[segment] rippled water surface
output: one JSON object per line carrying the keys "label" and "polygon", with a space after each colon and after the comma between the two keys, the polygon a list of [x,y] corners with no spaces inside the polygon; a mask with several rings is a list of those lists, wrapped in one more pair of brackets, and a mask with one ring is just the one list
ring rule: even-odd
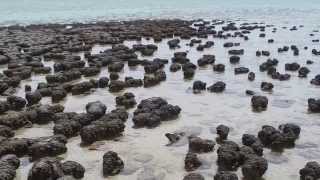
{"label": "rippled water surface", "polygon": [[153,0],[98,0],[11,0],[2,0],[0,3],[0,24],[4,25],[17,23],[22,24],[36,23],[71,22],[103,20],[135,19],[144,18],[181,18],[186,19],[209,18],[239,18],[282,19],[287,18],[305,20],[318,19],[319,15],[320,4],[319,0],[229,0],[163,0],[159,1]]}
{"label": "rippled water surface", "polygon": [[[167,40],[157,43],[158,49],[152,57],[139,57],[143,59],[164,58],[170,59],[175,51],[188,51],[188,58],[195,63],[204,54],[215,54],[217,63],[226,64],[226,71],[222,73],[214,73],[211,65],[203,68],[198,68],[193,80],[185,80],[181,71],[175,73],[169,72],[169,65],[166,65],[167,80],[154,87],[148,88],[128,88],[124,92],[134,92],[138,103],[143,99],[155,96],[164,97],[170,104],[179,105],[182,109],[180,117],[176,120],[165,122],[153,129],[134,129],[132,121],[133,110],[131,108],[124,135],[115,141],[102,141],[95,143],[97,150],[90,150],[86,147],[80,147],[80,136],[70,139],[67,144],[68,152],[61,156],[67,160],[75,160],[86,167],[85,179],[102,179],[102,156],[107,150],[117,151],[125,163],[125,169],[118,176],[107,178],[114,180],[148,180],[152,178],[158,180],[181,180],[186,173],[184,169],[184,159],[188,148],[187,143],[183,142],[176,146],[166,146],[168,141],[164,134],[168,132],[181,131],[197,135],[203,138],[216,139],[215,128],[220,124],[224,124],[232,128],[229,139],[241,144],[241,138],[243,133],[257,134],[262,125],[272,125],[276,127],[283,123],[295,123],[302,127],[301,137],[297,140],[295,148],[285,150],[281,154],[265,149],[264,156],[269,162],[269,167],[264,177],[268,180],[280,179],[285,180],[299,180],[299,171],[307,161],[315,160],[320,162],[320,123],[318,114],[309,114],[307,110],[307,98],[320,96],[319,89],[308,82],[320,71],[320,57],[312,56],[310,50],[300,50],[300,56],[293,56],[292,52],[277,54],[277,48],[286,45],[296,44],[301,49],[305,46],[312,48],[319,48],[319,44],[310,42],[315,38],[320,38],[317,32],[313,38],[307,35],[319,27],[313,24],[307,24],[302,28],[292,32],[287,29],[278,28],[277,33],[272,33],[270,28],[266,30],[267,37],[275,39],[275,43],[269,45],[266,38],[258,38],[259,31],[255,31],[249,35],[249,42],[239,38],[231,40],[242,44],[235,49],[245,48],[245,55],[241,56],[241,62],[236,65],[231,65],[227,53],[228,49],[222,47],[225,40],[208,38],[208,40],[214,40],[215,46],[202,52],[197,51],[195,47],[184,46],[190,41],[182,40],[180,49],[170,50],[167,44]],[[259,65],[267,59],[266,57],[256,57],[255,53],[258,49],[271,51],[271,57],[279,59],[278,72],[285,73],[284,64],[288,62],[297,62],[303,66],[308,59],[315,61],[314,65],[307,65],[311,72],[307,78],[299,78],[296,72],[287,72],[293,77],[288,81],[281,81],[273,80],[265,73],[259,72]],[[66,111],[84,112],[87,102],[100,100],[107,105],[109,111],[115,108],[115,97],[123,92],[114,94],[105,89],[98,89],[86,95],[73,96],[69,95],[63,103]],[[227,83],[226,91],[222,93],[216,93],[204,92],[200,94],[193,94],[191,88],[194,80],[201,80],[210,85],[217,81],[221,80]],[[203,165],[196,171],[211,180],[216,172],[216,151],[199,155]],[[244,93],[246,89],[254,90],[259,94],[267,96],[269,100],[268,110],[260,113],[252,111],[250,105],[251,98]],[[45,126],[35,126],[31,128],[19,130],[17,137],[35,137],[52,135],[53,123]],[[126,65],[124,70],[120,74],[120,80],[127,76],[132,76],[136,78],[143,78],[144,71],[142,66],[132,69]],[[252,82],[247,80],[247,75],[234,75],[234,67],[245,66],[256,73],[256,80]],[[18,179],[24,180],[32,165],[25,159],[18,171]],[[38,75],[22,82],[21,87],[28,84],[35,88],[38,82],[45,82],[45,76]],[[260,81],[272,82],[275,86],[273,92],[269,93],[260,91]],[[128,46],[138,43],[146,44],[155,42],[144,39],[140,42],[128,41],[124,42]],[[111,47],[98,45],[93,48],[92,54]],[[100,75],[92,78],[109,75],[108,70],[104,68]],[[22,87],[16,94],[24,97],[24,92]],[[43,98],[42,103],[50,102],[50,99]],[[44,62],[48,66],[52,66],[54,62]],[[278,26],[289,26],[287,23]],[[241,177],[240,169],[237,174]]]}

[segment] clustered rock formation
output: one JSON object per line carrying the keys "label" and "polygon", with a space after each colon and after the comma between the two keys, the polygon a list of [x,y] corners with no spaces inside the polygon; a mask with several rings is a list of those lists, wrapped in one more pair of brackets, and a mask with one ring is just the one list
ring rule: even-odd
{"label": "clustered rock formation", "polygon": [[[74,161],[66,161],[56,157],[67,152],[68,139],[80,135],[82,145],[87,146],[97,141],[112,140],[123,135],[129,115],[128,109],[136,107],[132,119],[135,128],[155,128],[166,121],[177,119],[182,110],[179,106],[170,104],[160,96],[144,99],[137,103],[138,98],[131,92],[121,93],[129,88],[150,88],[166,81],[168,74],[164,67],[169,66],[169,73],[180,72],[186,81],[193,79],[202,68],[209,66],[214,73],[225,73],[228,64],[218,63],[215,55],[207,53],[208,49],[216,46],[215,42],[207,39],[209,35],[216,39],[227,39],[223,46],[226,50],[232,73],[236,76],[244,75],[248,81],[259,81],[256,77],[256,73],[247,67],[240,65],[247,51],[241,48],[241,43],[229,42],[230,38],[239,38],[248,42],[251,31],[260,31],[259,38],[266,38],[265,28],[270,28],[263,24],[254,24],[244,23],[239,25],[231,22],[215,21],[149,20],[138,20],[122,22],[101,22],[86,24],[71,24],[72,28],[64,28],[68,25],[55,24],[0,27],[0,65],[8,66],[0,74],[0,95],[4,97],[0,102],[0,179],[13,180],[20,165],[19,157],[28,156],[33,164],[28,175],[28,180],[55,180],[70,177],[79,179],[84,177],[85,167]],[[268,169],[268,163],[263,154],[264,149],[278,150],[293,147],[300,134],[301,129],[297,124],[287,123],[276,128],[265,124],[256,135],[242,134],[242,145],[230,140],[229,133],[232,129],[222,124],[216,127],[217,137],[216,141],[192,135],[188,135],[184,132],[164,134],[172,145],[187,137],[188,148],[183,166],[188,173],[183,180],[204,180],[201,174],[193,172],[203,166],[199,154],[216,152],[218,169],[214,176],[214,180],[237,180],[236,170],[240,168],[244,178],[250,180],[261,178]],[[266,73],[272,80],[288,81],[295,72],[300,79],[306,79],[311,71],[307,66],[314,63],[308,59],[305,66],[296,62],[286,63],[284,69],[285,73],[280,73],[279,60],[272,57],[274,53],[264,49],[258,49],[255,53],[256,58],[267,59],[259,63],[259,73]],[[73,112],[64,112],[64,107],[58,103],[70,96],[79,96],[93,92],[98,89],[106,89],[111,93],[120,93],[115,98],[116,109],[109,111],[103,102],[95,101],[87,104],[83,113]],[[105,177],[117,175],[124,169],[125,163],[116,152],[108,151],[103,156],[102,170]],[[15,138],[15,130],[30,127],[35,124],[41,125],[53,123],[53,135],[35,138]],[[210,84],[201,80],[194,80],[191,88],[195,94],[208,92],[221,93],[228,90],[226,83],[220,80]],[[252,109],[259,112],[267,110],[269,101],[267,96],[247,89],[246,94],[250,96]],[[151,60],[140,59],[137,54],[144,56],[152,56],[159,50],[156,43],[168,38],[167,47],[175,51],[171,59],[155,58]],[[314,161],[308,162],[300,172],[301,180],[320,179],[320,165]],[[40,82],[34,87],[28,84],[24,85],[24,97],[17,96],[16,92],[24,81],[37,74],[45,75],[45,82]],[[189,40],[187,45],[200,52],[205,51],[202,57],[196,60],[189,59],[188,52],[176,50],[183,46],[181,40]],[[141,79],[128,76],[123,78],[119,75],[127,67],[133,68],[139,66],[143,67],[144,73]],[[291,53],[298,57],[302,49],[296,45],[278,47],[278,53]],[[309,98],[307,102],[309,111],[315,113],[320,113],[320,99]],[[277,86],[270,82],[260,81],[261,93],[271,93],[277,90]],[[134,44],[131,48],[122,43],[127,40],[139,41],[143,38],[153,39],[156,44]],[[111,45],[111,48],[97,54],[90,54],[91,50],[95,44]],[[313,86],[320,86],[320,75],[318,74],[309,82]],[[97,78],[103,68],[107,68],[109,74]],[[320,50],[313,49],[309,52],[314,56],[320,56]],[[48,96],[53,104],[43,104],[42,100]],[[84,58],[74,54],[84,52]],[[222,25],[221,30],[216,29],[215,25]],[[268,39],[267,43],[273,43],[275,39]],[[298,27],[293,27],[289,31],[295,31]],[[53,62],[53,67],[49,66],[47,62]],[[90,79],[80,80],[84,77]]]}

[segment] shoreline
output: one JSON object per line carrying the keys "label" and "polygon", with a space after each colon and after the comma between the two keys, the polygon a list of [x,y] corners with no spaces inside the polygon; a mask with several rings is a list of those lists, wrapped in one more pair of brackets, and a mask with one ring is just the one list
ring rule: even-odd
{"label": "shoreline", "polygon": [[[196,180],[211,179],[215,176],[248,177],[271,179],[298,180],[300,176],[299,172],[309,160],[320,160],[319,142],[313,140],[318,134],[318,124],[314,121],[320,111],[320,100],[314,99],[319,91],[320,79],[318,75],[320,52],[318,48],[319,27],[315,24],[304,25],[293,22],[284,27],[265,22],[230,21],[212,20],[167,20],[162,19],[112,22],[64,24],[45,24],[24,26],[13,26],[0,28],[0,61],[2,74],[0,81],[0,132],[7,137],[0,137],[0,155],[15,154],[20,158],[11,157],[10,161],[0,159],[2,163],[21,161],[21,167],[9,166],[8,171],[12,174],[18,174],[17,179],[27,179],[28,175],[35,179],[43,174],[37,170],[56,173],[56,169],[50,169],[51,165],[64,172],[57,175],[63,178],[69,176],[84,176],[84,179],[101,179],[105,176],[111,179],[132,180],[198,178]],[[223,174],[219,168],[225,168],[233,173]],[[276,134],[276,139],[270,136]]]}

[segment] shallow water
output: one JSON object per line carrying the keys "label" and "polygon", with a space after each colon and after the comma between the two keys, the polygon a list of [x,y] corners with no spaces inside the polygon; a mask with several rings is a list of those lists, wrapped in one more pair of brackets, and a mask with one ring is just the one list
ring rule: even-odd
{"label": "shallow water", "polygon": [[[169,64],[164,68],[168,79],[155,87],[147,88],[128,88],[124,92],[133,92],[138,103],[143,99],[156,96],[164,97],[170,104],[179,105],[182,109],[180,117],[176,120],[165,122],[153,129],[132,129],[133,124],[131,119],[134,109],[131,108],[124,135],[115,141],[102,141],[95,143],[96,150],[91,150],[87,147],[80,147],[80,136],[68,140],[68,152],[61,156],[66,160],[74,160],[80,163],[86,168],[85,179],[104,179],[102,175],[102,156],[107,150],[112,150],[118,153],[125,163],[125,169],[118,176],[107,178],[114,180],[148,180],[152,179],[161,180],[181,180],[186,173],[184,169],[184,160],[188,147],[185,141],[175,146],[166,146],[168,141],[164,134],[168,132],[185,131],[189,134],[195,134],[203,138],[216,139],[215,128],[220,124],[225,124],[231,128],[229,139],[241,144],[241,138],[243,133],[257,134],[262,125],[271,125],[276,127],[284,123],[297,123],[302,129],[300,137],[296,142],[296,147],[292,149],[286,149],[281,153],[275,152],[265,149],[264,156],[269,162],[269,167],[264,177],[267,180],[281,179],[286,180],[299,180],[299,170],[310,160],[320,161],[320,138],[319,128],[320,124],[318,114],[309,114],[307,110],[307,99],[311,97],[320,97],[319,88],[308,83],[319,72],[320,64],[320,58],[311,55],[310,50],[300,50],[300,55],[295,57],[291,51],[279,55],[276,48],[294,44],[300,49],[306,46],[319,48],[319,43],[311,43],[312,39],[319,38],[319,33],[316,33],[314,38],[307,35],[319,27],[308,24],[304,27],[292,32],[287,29],[278,28],[277,33],[272,33],[270,28],[266,29],[267,37],[258,39],[258,31],[249,34],[250,41],[244,41],[240,38],[232,39],[232,42],[241,42],[240,46],[231,49],[245,49],[245,55],[241,56],[241,62],[236,65],[231,65],[227,53],[229,49],[223,48],[223,44],[227,40],[207,38],[202,41],[212,40],[216,43],[213,48],[206,49],[202,52],[197,51],[195,47],[184,46],[190,41],[182,40],[180,49],[172,50],[168,48],[167,40],[157,43],[158,49],[152,57],[142,57],[138,54],[142,59],[165,58],[170,59],[174,52],[187,50],[189,59],[194,63],[204,54],[215,54],[217,63],[226,64],[226,71],[222,73],[212,72],[212,66],[197,69],[195,76],[192,80],[184,80],[182,71],[174,73],[169,71]],[[297,62],[303,66],[308,59],[314,60],[315,64],[307,66],[311,71],[307,78],[299,78],[296,72],[286,72],[292,75],[290,80],[281,82],[270,78],[266,73],[259,72],[259,65],[267,59],[266,57],[256,57],[254,53],[258,50],[270,50],[271,57],[279,59],[278,71],[284,73],[284,64],[288,62]],[[83,112],[88,102],[100,100],[107,105],[109,111],[115,108],[115,96],[123,93],[111,93],[106,89],[98,89],[86,95],[73,96],[69,95],[62,103],[65,107],[65,111]],[[201,80],[207,82],[207,87],[220,79],[227,83],[226,92],[220,93],[203,92],[200,94],[193,94],[191,88],[194,80]],[[203,164],[197,171],[204,175],[206,179],[212,179],[216,171],[216,151],[199,155]],[[251,97],[244,94],[246,89],[253,90],[259,94],[267,96],[269,100],[268,110],[260,113],[251,111],[250,103]],[[37,126],[27,129],[22,129],[17,132],[17,137],[35,137],[52,135],[53,124],[42,126]],[[143,78],[144,71],[143,67],[139,66],[133,69],[126,66],[124,71],[120,73],[120,80],[129,75],[136,78]],[[256,80],[252,82],[247,80],[247,75],[234,75],[233,69],[240,66],[244,66],[256,73]],[[17,179],[22,180],[26,179],[28,170],[33,166],[24,158],[21,166],[18,170],[18,175]],[[28,84],[35,88],[38,82],[45,82],[45,75],[34,75],[32,79],[23,81],[21,85]],[[261,81],[271,82],[276,86],[271,94],[260,90]],[[148,44],[154,41],[144,39],[140,42],[130,41],[124,42],[128,47],[136,43]],[[95,53],[111,47],[96,45],[91,52]],[[104,69],[97,77],[83,78],[82,80],[104,76],[108,76],[108,70]],[[22,87],[15,94],[24,97],[24,91]],[[271,38],[275,39],[275,43],[269,44],[266,38]],[[44,98],[42,103],[50,103],[50,99]],[[54,62],[44,62],[48,66],[52,66]],[[237,171],[240,178],[241,172]],[[276,27],[282,27],[283,23]]]}
{"label": "shallow water", "polygon": [[126,0],[63,0],[9,0],[11,1],[2,0],[0,4],[0,24],[3,25],[13,24],[48,23],[61,22],[59,23],[72,22],[92,21],[101,20],[111,20],[162,18],[180,18],[187,19],[210,18],[247,18],[272,19],[281,20],[285,18],[305,20],[308,19],[309,23],[312,18],[317,22],[320,12],[320,1],[316,0],[308,0],[306,1],[300,0],[229,0],[225,1],[221,0],[163,0],[159,1],[151,0],[136,0],[132,1]]}

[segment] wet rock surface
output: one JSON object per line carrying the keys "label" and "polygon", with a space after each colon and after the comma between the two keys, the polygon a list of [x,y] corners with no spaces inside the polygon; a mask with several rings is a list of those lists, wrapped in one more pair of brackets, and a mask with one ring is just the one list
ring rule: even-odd
{"label": "wet rock surface", "polygon": [[224,91],[226,87],[226,84],[224,82],[220,81],[217,82],[207,88],[208,90],[208,91],[212,92],[219,93]]}
{"label": "wet rock surface", "polygon": [[75,178],[79,179],[84,177],[85,169],[82,165],[76,162],[72,161],[67,161],[63,163],[62,164],[62,168],[64,175],[70,175],[74,177]]}
{"label": "wet rock surface", "polygon": [[107,139],[111,139],[115,137],[121,136],[122,132],[124,131],[125,125],[123,121],[123,120],[116,116],[113,120],[112,116],[108,118],[108,115],[106,115],[88,125],[83,127],[80,131],[80,136],[83,144],[91,144],[96,141]]}
{"label": "wet rock surface", "polygon": [[205,139],[201,139],[200,137],[196,137],[193,136],[189,137],[189,151],[192,152],[201,153],[206,152],[210,152],[214,150],[215,143],[214,141]]}
{"label": "wet rock surface", "polygon": [[55,135],[57,136],[48,137],[44,137],[34,140],[30,146],[28,148],[28,154],[33,158],[31,159],[36,159],[49,156],[54,156],[62,154],[66,152],[67,151],[67,147],[65,145],[67,142],[66,137],[65,137],[61,135]]}
{"label": "wet rock surface", "polygon": [[303,168],[299,171],[300,175],[300,179],[302,180],[313,179],[318,179],[320,176],[320,167],[319,163],[314,161],[309,161],[311,162],[307,162],[304,168]]}
{"label": "wet rock surface", "polygon": [[134,107],[137,103],[136,102],[135,97],[133,93],[128,92],[126,93],[125,93],[121,96],[116,97],[116,104],[119,106],[124,106],[126,108],[130,108]]}
{"label": "wet rock surface", "polygon": [[39,160],[34,163],[28,175],[28,180],[49,179],[62,179],[67,178],[68,180],[68,176],[70,176],[78,179],[83,177],[85,169],[83,168],[81,164],[71,161],[67,161],[63,163],[61,163],[59,159],[55,158],[50,158],[46,157]]}
{"label": "wet rock surface", "polygon": [[147,127],[151,128],[160,125],[161,121],[167,121],[176,118],[179,114],[181,110],[182,109],[178,106],[174,106],[170,104],[165,100],[161,98],[157,97],[153,97],[153,98],[146,99],[141,101],[134,113],[133,121],[136,127]]}
{"label": "wet rock surface", "polygon": [[7,180],[14,180],[16,176],[16,169],[18,169],[20,165],[20,160],[14,155],[9,155],[11,154],[3,156],[0,159],[0,179]]}
{"label": "wet rock surface", "polygon": [[299,137],[301,129],[300,127],[294,124],[283,124],[279,126],[279,130],[271,126],[266,125],[262,127],[262,130],[258,132],[258,137],[262,143],[263,144],[268,147],[270,147],[274,149],[281,149],[294,146],[295,142]]}
{"label": "wet rock surface", "polygon": [[[316,148],[304,146],[306,139],[313,141],[317,136],[315,119],[320,111],[320,103],[317,96],[317,87],[320,83],[320,77],[317,73],[319,51],[305,41],[300,41],[304,31],[303,26],[283,27],[279,33],[275,25],[256,22],[226,21],[141,20],[131,21],[64,25],[54,24],[46,25],[14,26],[0,29],[0,64],[4,65],[0,77],[0,179],[14,179],[19,163],[17,156],[22,158],[21,179],[52,179],[95,178],[99,177],[97,158],[101,161],[100,150],[119,150],[119,154],[110,151],[104,155],[102,167],[104,176],[116,176],[120,179],[156,179],[173,179],[200,180],[205,179],[226,180],[237,180],[236,170],[243,172],[238,177],[250,180],[262,178],[269,179],[277,178],[273,171],[278,168],[288,180],[299,176],[299,171],[292,172],[291,164],[301,164],[300,160],[309,161],[307,154],[312,158],[319,157]],[[309,162],[300,172],[301,179],[318,179],[319,165],[315,162]],[[156,155],[153,159],[145,155],[132,162],[130,158],[131,150]],[[296,45],[288,43],[283,34],[292,32],[297,34],[293,35]],[[192,132],[185,129],[179,132],[173,130],[187,124],[200,131]],[[184,165],[186,171],[200,171],[188,174],[176,168]],[[162,122],[163,126],[153,129],[136,129],[131,126],[153,128],[159,126]],[[273,127],[275,118],[281,125],[277,128]],[[83,166],[73,160],[78,158],[82,162],[87,162]],[[316,28],[307,30],[318,36]],[[28,166],[32,166],[27,177],[25,173]],[[209,128],[214,137],[206,136]],[[288,104],[292,102],[291,106],[279,105],[279,102]],[[250,98],[254,114],[250,112]],[[127,170],[123,163],[128,161],[129,165]],[[289,157],[291,161],[278,162]],[[163,122],[178,118],[180,121]],[[261,128],[261,122],[269,122]],[[84,175],[85,167],[88,171],[89,175]],[[24,158],[30,159],[30,162],[24,162]],[[140,101],[136,109],[131,109]],[[169,161],[178,163],[168,165]],[[311,43],[319,42],[314,38]],[[134,168],[130,167],[130,163],[135,164]],[[286,148],[292,148],[289,154]],[[296,143],[301,148],[294,148]],[[213,140],[216,136],[217,146]],[[251,44],[256,41],[257,47]],[[242,140],[242,146],[237,145]],[[167,102],[180,105],[172,105]]]}
{"label": "wet rock surface", "polygon": [[214,180],[238,180],[238,178],[236,174],[229,172],[225,171],[221,171],[219,172],[214,176]]}
{"label": "wet rock surface", "polygon": [[182,179],[185,180],[204,180],[204,177],[200,174],[195,173],[191,173],[187,175]]}
{"label": "wet rock surface", "polygon": [[320,101],[319,99],[309,98],[308,101],[308,105],[309,111],[318,113],[319,111],[320,113]]}
{"label": "wet rock surface", "polygon": [[97,102],[92,102],[87,104],[86,106],[86,110],[88,114],[92,115],[97,118],[98,118],[102,117],[105,113],[107,108],[104,104],[99,101],[95,101]]}
{"label": "wet rock surface", "polygon": [[199,168],[202,164],[200,160],[198,159],[197,154],[189,152],[189,154],[188,152],[185,158],[185,163],[184,167],[186,171],[193,171]]}
{"label": "wet rock surface", "polygon": [[251,104],[254,109],[257,110],[264,110],[266,109],[268,105],[268,101],[267,97],[263,96],[253,96],[251,100]]}
{"label": "wet rock surface", "polygon": [[230,128],[224,125],[219,125],[216,129],[217,133],[219,136],[220,140],[226,140],[228,136],[230,129]]}
{"label": "wet rock surface", "polygon": [[119,157],[117,153],[110,151],[103,155],[103,174],[105,177],[109,176],[113,176],[119,173],[124,168],[124,164],[120,157]]}

